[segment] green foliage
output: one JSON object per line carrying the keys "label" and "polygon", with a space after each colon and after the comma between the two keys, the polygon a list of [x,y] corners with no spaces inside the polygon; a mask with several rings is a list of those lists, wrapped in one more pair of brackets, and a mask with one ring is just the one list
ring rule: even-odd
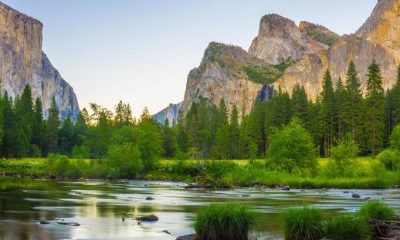
{"label": "green foliage", "polygon": [[59,112],[56,105],[55,99],[53,96],[51,103],[51,105],[49,111],[49,116],[47,121],[46,136],[46,141],[47,149],[48,153],[56,153],[58,150],[58,143],[59,137],[58,132],[60,124],[59,113]]}
{"label": "green foliage", "polygon": [[323,224],[323,217],[320,209],[308,207],[304,207],[302,208],[293,208],[289,209],[285,212],[283,217],[284,219],[284,235],[286,240],[317,240],[321,239],[324,235]]}
{"label": "green foliage", "polygon": [[74,146],[72,149],[71,156],[72,158],[77,159],[89,159],[90,157],[90,149],[86,146]]}
{"label": "green foliage", "polygon": [[377,159],[384,165],[387,170],[394,171],[400,169],[400,152],[396,149],[386,149],[377,155]]}
{"label": "green foliage", "polygon": [[355,160],[355,159],[359,152],[358,146],[353,139],[347,139],[341,142],[340,142],[338,146],[332,148],[331,151],[331,159],[335,161],[336,165],[339,169],[340,172],[344,172],[346,168],[355,166],[356,162],[350,160]]}
{"label": "green foliage", "polygon": [[134,178],[138,176],[143,170],[143,164],[138,147],[128,143],[128,144],[110,146],[108,150],[107,155],[105,159],[107,165],[109,169],[108,176],[113,178],[117,177],[128,178]]}
{"label": "green foliage", "polygon": [[289,124],[275,134],[270,137],[270,146],[267,155],[268,158],[277,168],[290,173],[298,169],[301,170],[305,169],[314,170],[316,169],[317,165],[315,150],[311,136],[302,126],[300,122],[295,117]]}
{"label": "green foliage", "polygon": [[231,204],[212,204],[201,209],[197,215],[196,220],[194,225],[197,239],[208,240],[248,240],[248,233],[249,229],[255,220],[255,215],[247,206],[239,204],[229,203]]}
{"label": "green foliage", "polygon": [[395,219],[396,218],[396,214],[394,210],[381,201],[377,200],[370,200],[362,206],[359,212],[360,217],[361,217],[366,220],[370,220],[372,219],[384,221],[390,221]]}
{"label": "green foliage", "polygon": [[396,150],[400,151],[400,125],[396,125],[393,130],[391,135],[390,136],[390,144],[391,148],[395,149]]}
{"label": "green foliage", "polygon": [[336,240],[363,240],[368,239],[368,235],[369,231],[367,223],[361,218],[355,214],[345,214],[337,216],[333,219],[328,222],[327,227],[327,235],[329,239]]}

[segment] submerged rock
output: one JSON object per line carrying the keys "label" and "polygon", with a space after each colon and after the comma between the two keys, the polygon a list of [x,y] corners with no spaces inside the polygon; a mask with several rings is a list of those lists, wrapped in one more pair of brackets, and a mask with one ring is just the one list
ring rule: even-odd
{"label": "submerged rock", "polygon": [[159,220],[159,219],[156,215],[152,214],[148,215],[136,218],[136,220],[146,222],[155,222]]}
{"label": "submerged rock", "polygon": [[195,238],[195,234],[191,234],[182,236],[176,238],[176,240],[194,240]]}
{"label": "submerged rock", "polygon": [[361,196],[359,194],[355,193],[353,193],[352,196],[352,198],[356,198],[357,199],[361,198]]}
{"label": "submerged rock", "polygon": [[43,220],[38,223],[42,224],[50,224],[50,222],[45,220]]}
{"label": "submerged rock", "polygon": [[58,221],[57,223],[61,225],[74,226],[80,226],[80,224],[75,222],[66,222]]}
{"label": "submerged rock", "polygon": [[290,186],[283,186],[281,189],[281,190],[288,191],[290,190]]}
{"label": "submerged rock", "polygon": [[150,201],[151,200],[155,200],[155,198],[151,197],[146,197],[145,200],[149,200]]}

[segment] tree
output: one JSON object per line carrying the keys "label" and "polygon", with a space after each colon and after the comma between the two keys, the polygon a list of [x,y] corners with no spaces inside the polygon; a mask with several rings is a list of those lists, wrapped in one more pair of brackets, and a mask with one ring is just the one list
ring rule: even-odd
{"label": "tree", "polygon": [[133,122],[132,112],[131,108],[129,104],[125,104],[121,101],[119,101],[119,102],[115,108],[115,125],[118,126],[131,125]]}
{"label": "tree", "polygon": [[108,172],[108,177],[115,177],[134,178],[138,176],[142,172],[143,168],[143,163],[140,157],[140,152],[137,146],[135,146],[130,143],[126,143],[121,145],[113,145],[108,148],[106,159],[106,163],[109,167]]}
{"label": "tree", "polygon": [[61,127],[59,131],[59,152],[63,154],[68,155],[70,154],[74,145],[74,126],[70,118],[68,116],[63,122]]}
{"label": "tree", "polygon": [[8,157],[12,157],[14,153],[16,138],[16,128],[15,113],[13,107],[13,102],[11,98],[9,97],[7,92],[5,92],[3,96],[3,101],[2,99],[3,106],[2,111],[3,109],[3,122],[4,134],[2,143],[3,145],[2,149],[3,155],[4,156],[8,158]]}
{"label": "tree", "polygon": [[31,93],[31,89],[29,85],[26,85],[20,98],[17,97],[15,101],[16,128],[15,157],[23,157],[28,155],[32,138],[33,111],[33,105]]}
{"label": "tree", "polygon": [[58,134],[60,123],[59,115],[59,111],[56,104],[55,98],[53,97],[52,99],[48,117],[47,122],[46,130],[46,134],[47,152],[50,153],[56,153],[58,150],[58,142],[59,138]]}
{"label": "tree", "polygon": [[322,101],[322,119],[324,134],[324,151],[325,155],[328,155],[331,148],[333,144],[335,133],[335,118],[336,114],[335,109],[335,97],[333,87],[332,78],[328,69],[325,75],[323,80]]}
{"label": "tree", "polygon": [[336,114],[335,112],[336,118],[336,130],[337,134],[336,136],[339,141],[343,139],[345,132],[344,134],[345,123],[344,116],[346,97],[346,91],[345,87],[341,78],[339,77],[336,87],[335,93],[335,101],[336,105],[335,108]]}
{"label": "tree", "polygon": [[239,124],[238,110],[235,104],[231,113],[230,124],[230,128],[231,150],[231,158],[236,159],[234,158],[238,158],[239,138],[240,129]]}
{"label": "tree", "polygon": [[178,145],[177,141],[177,137],[176,128],[170,127],[168,120],[167,118],[165,121],[165,123],[162,127],[163,146],[164,152],[164,156],[167,158],[172,158],[176,156]]}
{"label": "tree", "polygon": [[338,166],[339,173],[344,173],[346,169],[347,168],[353,165],[353,163],[354,162],[350,161],[355,159],[359,152],[359,150],[357,144],[351,139],[346,139],[339,143],[338,146],[332,148],[331,151],[331,158],[335,161],[337,168]]}
{"label": "tree", "polygon": [[367,80],[366,107],[368,121],[365,122],[367,127],[368,150],[374,155],[379,151],[383,144],[384,118],[385,117],[384,112],[385,107],[384,98],[384,91],[382,85],[382,80],[381,71],[379,66],[374,59],[368,69]]}
{"label": "tree", "polygon": [[160,157],[163,152],[163,143],[161,134],[157,124],[154,119],[143,117],[142,118],[137,126],[137,134],[136,132],[137,140],[137,145],[141,155],[142,160],[144,164],[144,170],[146,171],[152,169],[154,166],[154,162]]}
{"label": "tree", "polygon": [[386,105],[387,117],[386,124],[387,122],[387,132],[389,136],[394,126],[400,123],[400,66],[399,64],[397,75],[397,79],[395,84],[392,89],[390,89],[387,93],[387,101]]}
{"label": "tree", "polygon": [[346,133],[350,133],[352,138],[357,142],[359,142],[361,137],[362,127],[361,123],[363,122],[363,99],[360,87],[360,82],[356,68],[356,66],[352,60],[349,65],[346,77],[346,88],[344,101],[343,117],[345,125],[344,128]]}
{"label": "tree", "polygon": [[298,83],[293,89],[291,101],[292,109],[293,116],[295,116],[301,120],[303,122],[305,122],[307,117],[308,101],[306,92],[304,88],[304,86],[300,86]]}
{"label": "tree", "polygon": [[43,119],[43,113],[42,102],[40,98],[36,98],[34,106],[33,116],[32,131],[32,144],[36,146],[43,151],[44,144],[45,128],[44,122]]}
{"label": "tree", "polygon": [[315,148],[310,134],[306,131],[297,118],[293,118],[292,121],[281,130],[277,132],[270,137],[270,147],[267,156],[268,160],[274,165],[281,170],[291,173],[296,170],[309,170],[313,171],[316,170],[317,164],[317,160],[315,152]]}

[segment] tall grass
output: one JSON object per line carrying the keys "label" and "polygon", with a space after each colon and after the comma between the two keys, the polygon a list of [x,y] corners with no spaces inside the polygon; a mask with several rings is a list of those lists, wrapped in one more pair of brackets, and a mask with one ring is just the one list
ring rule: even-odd
{"label": "tall grass", "polygon": [[359,215],[366,220],[372,220],[372,219],[384,221],[389,220],[393,220],[397,217],[395,211],[383,202],[379,200],[370,200],[362,206],[362,207],[359,211]]}
{"label": "tall grass", "polygon": [[293,208],[289,209],[285,212],[283,216],[284,220],[284,235],[286,240],[320,240],[324,235],[323,215],[320,209],[309,207],[304,207],[302,208]]}
{"label": "tall grass", "polygon": [[345,215],[340,215],[336,217],[327,223],[327,238],[334,240],[364,240],[368,238],[368,234],[369,232],[367,223],[361,218],[355,214],[343,214]]}
{"label": "tall grass", "polygon": [[202,208],[198,214],[194,225],[196,233],[196,239],[201,240],[247,240],[250,226],[255,222],[255,213],[246,206],[239,204],[232,203],[228,204],[213,204]]}

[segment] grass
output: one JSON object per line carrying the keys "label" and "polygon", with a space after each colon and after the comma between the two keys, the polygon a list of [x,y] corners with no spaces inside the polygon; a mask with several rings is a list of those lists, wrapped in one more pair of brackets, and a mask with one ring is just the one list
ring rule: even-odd
{"label": "grass", "polygon": [[364,219],[360,217],[356,214],[345,214],[337,216],[333,219],[327,223],[327,235],[329,239],[336,240],[350,240],[348,239],[357,240],[363,240],[368,239],[368,235],[369,231],[368,226]]}
{"label": "grass", "polygon": [[207,240],[247,240],[250,226],[255,223],[255,214],[247,206],[230,202],[229,204],[212,204],[201,209],[197,216],[194,226],[196,233],[196,239]]}
{"label": "grass", "polygon": [[284,235],[286,240],[317,240],[321,239],[324,235],[323,215],[320,209],[308,207],[301,208],[293,208],[289,209],[285,212],[283,217],[284,219]]}
{"label": "grass", "polygon": [[[315,175],[305,172],[296,172],[291,174],[272,170],[267,170],[265,166],[265,160],[259,159],[250,164],[248,160],[219,160],[215,161],[203,160],[162,160],[158,161],[155,169],[145,174],[143,178],[147,180],[161,180],[191,182],[196,182],[200,184],[211,184],[218,187],[238,187],[255,186],[260,185],[268,187],[272,187],[288,185],[294,188],[334,188],[351,189],[355,188],[362,189],[387,188],[400,183],[400,173],[393,171],[388,171],[379,165],[379,160],[368,157],[361,157],[356,159],[358,165],[352,176],[344,177],[334,177],[326,176],[323,172],[329,172],[329,159],[325,158],[318,159],[318,173]],[[0,159],[0,173],[5,172],[9,175],[24,176],[45,177],[52,175],[59,177],[72,178],[108,178],[108,168],[98,160],[80,159],[72,159],[62,160],[58,159],[51,164],[49,161],[43,158],[27,158],[25,159]]]}
{"label": "grass", "polygon": [[394,210],[381,201],[377,200],[373,200],[369,201],[365,204],[362,207],[359,211],[359,214],[363,219],[368,220],[372,220],[372,219],[384,221],[388,221],[395,220],[396,216],[396,214]]}

